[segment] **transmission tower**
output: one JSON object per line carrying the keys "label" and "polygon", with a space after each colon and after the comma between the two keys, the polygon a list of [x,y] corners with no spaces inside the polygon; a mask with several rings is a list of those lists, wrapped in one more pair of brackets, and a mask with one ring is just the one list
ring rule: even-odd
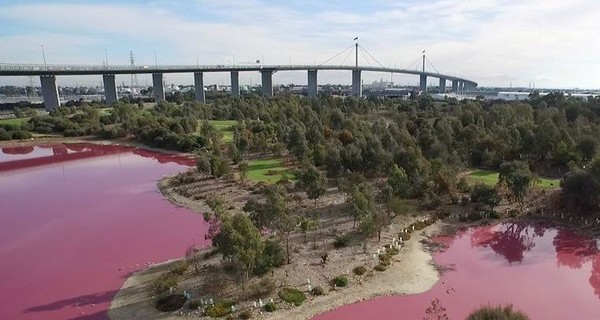
{"label": "transmission tower", "polygon": [[[131,76],[131,92],[132,94],[137,93],[136,89],[139,87],[138,82],[137,75],[132,73]],[[129,57],[131,68],[134,69],[135,67],[135,63],[134,56],[132,51],[130,51]]]}

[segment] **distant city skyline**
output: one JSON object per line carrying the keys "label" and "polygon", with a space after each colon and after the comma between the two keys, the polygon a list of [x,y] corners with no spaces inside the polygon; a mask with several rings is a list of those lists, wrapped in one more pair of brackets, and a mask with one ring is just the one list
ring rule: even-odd
{"label": "distant city skyline", "polygon": [[[4,0],[0,8],[0,63],[43,63],[41,44],[49,64],[102,64],[107,56],[109,64],[129,64],[129,50],[134,51],[137,65],[154,65],[156,59],[159,64],[221,64],[242,63],[260,60],[268,64],[303,64],[322,63],[353,43],[354,37],[358,36],[360,44],[386,66],[408,67],[426,50],[428,58],[440,72],[459,75],[478,81],[481,86],[526,87],[534,83],[537,88],[598,88],[600,44],[593,39],[600,28],[600,3],[592,0],[577,0],[566,2],[555,0],[516,1],[512,0],[456,0],[394,1],[390,0],[356,1],[331,0],[325,3],[315,0],[287,2],[260,0],[209,1],[205,0],[173,1],[130,1],[126,4],[111,0],[96,4],[92,1],[28,1]],[[101,85],[101,77],[63,76],[57,81],[64,85]],[[307,80],[304,72],[275,73],[273,82],[305,84]],[[349,72],[323,72],[318,82],[350,84]],[[193,79],[191,75],[166,74],[166,83],[191,84]],[[0,85],[29,84],[28,77],[0,77]],[[228,84],[228,73],[207,75],[205,83]],[[240,73],[240,83],[260,83],[259,73]],[[365,83],[381,79],[390,80],[390,74],[369,73],[362,76]],[[418,83],[417,77],[395,75],[393,81],[402,84]],[[148,77],[138,76],[139,85],[152,84]],[[120,76],[116,81],[128,84],[130,76]],[[343,57],[333,61],[341,64]]]}

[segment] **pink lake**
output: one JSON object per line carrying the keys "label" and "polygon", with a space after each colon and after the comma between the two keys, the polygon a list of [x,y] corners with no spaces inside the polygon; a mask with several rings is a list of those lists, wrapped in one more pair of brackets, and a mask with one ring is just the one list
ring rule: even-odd
{"label": "pink lake", "polygon": [[204,237],[208,228],[201,215],[172,205],[163,197],[155,185],[163,176],[186,170],[195,162],[182,156],[164,154],[130,147],[86,144],[54,144],[42,146],[1,148],[0,156],[0,319],[20,320],[33,319],[56,320],[71,319],[86,320],[107,319],[106,312],[114,295],[131,272],[141,269],[149,262],[155,263],[183,256],[188,245],[208,245]]}
{"label": "pink lake", "polygon": [[351,319],[425,319],[425,311],[433,299],[439,299],[451,320],[462,320],[473,310],[482,305],[512,304],[529,315],[531,319],[556,320],[600,320],[600,254],[598,242],[563,229],[556,229],[523,222],[516,222],[464,230],[455,236],[438,239],[448,245],[448,249],[433,256],[437,263],[454,269],[446,272],[431,290],[418,295],[383,297],[345,306],[312,318],[316,320]]}

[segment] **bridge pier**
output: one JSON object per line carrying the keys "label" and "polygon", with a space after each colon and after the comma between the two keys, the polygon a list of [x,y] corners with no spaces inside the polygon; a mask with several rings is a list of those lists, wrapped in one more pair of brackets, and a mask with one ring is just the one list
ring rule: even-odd
{"label": "bridge pier", "polygon": [[424,74],[420,75],[420,79],[419,86],[420,91],[425,92],[427,89],[427,75],[422,75]]}
{"label": "bridge pier", "polygon": [[106,103],[107,105],[111,105],[118,100],[117,89],[116,87],[115,76],[114,74],[103,74],[102,76],[103,78],[104,92]]}
{"label": "bridge pier", "polygon": [[231,71],[231,90],[232,96],[237,97],[241,96],[240,95],[239,76],[239,72],[237,71]]}
{"label": "bridge pier", "polygon": [[195,98],[196,102],[205,103],[205,94],[203,82],[203,73],[201,72],[195,72],[194,75],[195,96]]}
{"label": "bridge pier", "polygon": [[465,88],[465,82],[463,81],[459,81],[459,92],[462,93],[464,92]]}
{"label": "bridge pier", "polygon": [[318,94],[317,70],[308,70],[308,84],[307,89],[308,97],[316,97]]}
{"label": "bridge pier", "polygon": [[272,79],[273,71],[271,70],[264,70],[259,72],[261,73],[262,86],[261,88],[263,96],[270,97],[274,96],[273,95],[273,86]]}
{"label": "bridge pier", "polygon": [[361,74],[361,70],[352,70],[352,95],[354,96],[361,97],[362,95],[362,87]]}
{"label": "bridge pier", "polygon": [[160,102],[165,100],[165,96],[163,80],[163,74],[161,73],[153,73],[152,76],[153,85],[155,102]]}
{"label": "bridge pier", "polygon": [[457,91],[458,93],[459,82],[458,80],[452,80],[452,92],[456,93]]}
{"label": "bridge pier", "polygon": [[439,78],[439,88],[440,92],[444,93],[445,91],[446,93],[446,83],[447,79],[443,78]]}
{"label": "bridge pier", "polygon": [[59,98],[58,89],[56,82],[56,77],[53,75],[41,75],[40,78],[42,95],[44,103],[45,109],[47,111],[53,111],[56,107],[60,106],[60,102]]}

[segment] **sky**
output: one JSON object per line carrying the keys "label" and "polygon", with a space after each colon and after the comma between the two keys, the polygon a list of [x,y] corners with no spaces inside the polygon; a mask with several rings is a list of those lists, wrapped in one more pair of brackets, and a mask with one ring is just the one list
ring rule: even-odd
{"label": "sky", "polygon": [[[353,39],[358,36],[360,45],[376,59],[360,57],[363,65],[380,63],[389,67],[416,68],[422,51],[426,49],[428,70],[460,76],[476,81],[482,86],[501,86],[549,88],[600,88],[600,42],[597,35],[600,30],[600,0],[588,0],[309,0],[285,1],[263,0],[142,0],[120,1],[63,0],[53,1],[0,0],[0,63],[43,63],[42,47],[48,64],[102,64],[107,56],[109,64],[129,65],[129,52],[133,51],[137,65],[155,65],[155,58],[159,65],[245,63],[261,59],[266,64],[321,64],[353,44]],[[364,84],[381,79],[392,80],[399,84],[417,84],[417,77],[374,73],[363,73]],[[101,85],[101,76],[65,76],[57,78],[60,85]],[[306,72],[279,72],[274,75],[274,83],[307,84]],[[351,83],[350,71],[319,72],[319,83]],[[166,81],[171,83],[192,84],[192,74],[166,74]],[[205,84],[229,82],[228,73],[205,74]],[[28,77],[0,77],[0,85],[30,83]],[[254,72],[240,74],[241,84],[259,83],[260,75]],[[350,64],[354,61],[343,54],[328,63],[333,64]],[[140,86],[151,83],[149,76],[137,76]],[[118,81],[129,83],[130,76],[119,76]]]}

